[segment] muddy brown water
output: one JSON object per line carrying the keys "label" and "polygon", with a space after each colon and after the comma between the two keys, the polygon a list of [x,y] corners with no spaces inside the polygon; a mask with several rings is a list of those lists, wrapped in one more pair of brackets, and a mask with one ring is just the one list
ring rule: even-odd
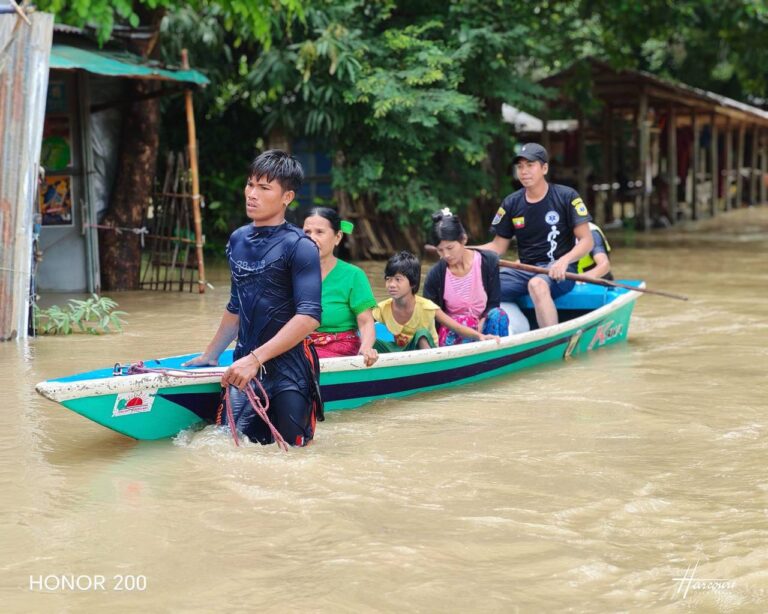
{"label": "muddy brown water", "polygon": [[[0,344],[0,536],[0,601],[3,612],[267,611],[572,612],[657,611],[764,612],[768,601],[768,312],[768,209],[740,211],[685,232],[638,235],[615,250],[613,261],[620,277],[645,279],[649,286],[690,295],[688,304],[648,296],[639,299],[627,343],[570,361],[452,390],[373,404],[356,411],[329,413],[311,448],[282,453],[273,446],[234,448],[227,438],[209,429],[161,442],[138,442],[119,436],[35,395],[35,382],[123,361],[196,351],[208,343],[227,298],[226,277],[220,272],[206,295],[142,292],[112,295],[129,314],[124,334],[96,337],[80,335]],[[382,295],[381,263],[365,264]]]}

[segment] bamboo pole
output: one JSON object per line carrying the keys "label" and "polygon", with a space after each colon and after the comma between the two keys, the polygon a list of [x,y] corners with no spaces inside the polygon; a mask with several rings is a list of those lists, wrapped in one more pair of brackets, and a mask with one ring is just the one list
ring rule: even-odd
{"label": "bamboo pole", "polygon": [[[185,104],[188,134],[190,171],[192,183],[192,206],[196,243],[196,253],[199,273],[198,290],[200,294],[204,293],[206,284],[203,251],[202,224],[200,203],[201,199],[199,188],[197,145],[192,94],[191,89],[185,89]],[[187,50],[182,49],[182,68],[187,71],[189,67]]]}
{"label": "bamboo pole", "polygon": [[749,189],[749,205],[753,206],[757,204],[757,200],[758,156],[758,149],[759,129],[757,125],[754,125],[752,129],[751,141],[750,160]]}
{"label": "bamboo pole", "polygon": [[745,164],[745,155],[746,125],[742,122],[739,126],[737,145],[735,174],[736,188],[735,208],[741,208],[743,204],[743,191],[742,170]]}
{"label": "bamboo pole", "polygon": [[577,168],[577,185],[579,194],[585,202],[589,202],[587,191],[588,192],[586,166],[587,162],[586,155],[586,119],[580,109],[577,114],[578,127],[577,132],[578,167]]}
{"label": "bamboo pole", "polygon": [[[651,179],[649,170],[650,162],[650,127],[648,119],[648,95],[644,88],[641,93],[638,106],[637,123],[637,127],[639,134],[638,145],[639,143],[638,167],[638,172],[642,187],[640,202],[640,207],[639,218],[642,222],[643,230],[646,231],[650,230],[650,195],[652,190]],[[638,212],[636,212],[634,217],[638,218]]]}
{"label": "bamboo pole", "polygon": [[27,25],[27,26],[32,27],[32,23],[24,11],[15,0],[9,0],[10,5],[15,11],[18,15]]}
{"label": "bamboo pole", "polygon": [[[687,301],[689,297],[664,291],[643,288],[601,278],[596,278],[581,274],[566,272],[565,278],[571,280],[600,286],[618,288],[658,295],[683,301]],[[546,268],[502,259],[499,259],[499,266],[539,274],[547,275],[550,271]]]}
{"label": "bamboo pole", "polygon": [[710,214],[713,218],[716,214],[718,206],[719,192],[718,188],[719,184],[719,171],[718,148],[718,131],[716,123],[716,117],[713,112],[710,116],[711,133],[710,154],[711,178],[711,195]]}
{"label": "bamboo pole", "polygon": [[613,211],[614,193],[613,186],[614,176],[613,153],[613,112],[611,107],[606,104],[603,113],[602,150],[602,173],[605,183],[608,187],[603,205],[602,210],[595,209],[598,216],[598,225],[601,225],[608,221],[612,221],[613,217]]}
{"label": "bamboo pole", "polygon": [[732,208],[732,192],[731,188],[732,182],[734,161],[733,163],[733,129],[730,116],[726,120],[724,148],[725,146],[725,167],[723,177],[723,186],[724,208],[726,212]]}
{"label": "bamboo pole", "polygon": [[760,149],[760,169],[759,182],[760,204],[765,205],[768,199],[768,186],[765,181],[768,177],[768,141],[766,129],[762,129],[758,140]]}
{"label": "bamboo pole", "polygon": [[691,162],[692,166],[692,172],[691,210],[691,219],[695,220],[698,216],[698,182],[700,159],[699,155],[700,153],[699,143],[700,139],[700,127],[697,118],[696,110],[694,109],[691,117],[693,137]]}
{"label": "bamboo pole", "polygon": [[677,220],[678,201],[677,178],[678,173],[677,168],[677,111],[673,103],[670,103],[667,125],[667,143],[668,147],[667,154],[668,188],[668,203],[670,219],[671,224],[675,224]]}

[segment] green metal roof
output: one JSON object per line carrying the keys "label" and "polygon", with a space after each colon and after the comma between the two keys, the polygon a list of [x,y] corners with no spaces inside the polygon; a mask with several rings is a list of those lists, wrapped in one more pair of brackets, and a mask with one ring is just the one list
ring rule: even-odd
{"label": "green metal roof", "polygon": [[145,62],[139,56],[126,52],[122,52],[99,50],[89,50],[64,44],[54,44],[51,49],[50,62],[50,69],[69,70],[79,69],[96,74],[115,77],[164,80],[191,83],[197,85],[206,85],[210,82],[203,74],[195,70],[170,70]]}

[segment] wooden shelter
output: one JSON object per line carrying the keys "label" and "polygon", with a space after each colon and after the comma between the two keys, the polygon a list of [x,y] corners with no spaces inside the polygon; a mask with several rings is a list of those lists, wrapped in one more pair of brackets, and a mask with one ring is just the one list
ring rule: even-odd
{"label": "wooden shelter", "polygon": [[181,67],[170,68],[127,52],[118,41],[111,41],[100,48],[82,29],[55,24],[49,59],[49,74],[40,165],[47,171],[39,202],[41,224],[39,245],[41,256],[34,280],[40,292],[100,292],[102,269],[99,258],[100,242],[104,242],[104,233],[117,233],[135,240],[145,236],[148,230],[142,223],[130,228],[103,224],[104,217],[113,196],[124,119],[131,100],[127,83],[132,80],[152,81],[162,85],[144,98],[151,98],[185,93],[190,155],[190,171],[193,178],[189,203],[194,215],[195,241],[199,292],[205,289],[202,222],[199,213],[201,199],[197,177],[197,149],[192,110],[192,87],[205,87],[209,80],[204,75],[190,68],[184,54]]}
{"label": "wooden shelter", "polygon": [[599,223],[631,218],[637,227],[647,229],[655,225],[673,224],[682,220],[712,216],[735,207],[765,203],[768,174],[768,111],[707,91],[662,79],[646,72],[635,70],[617,70],[596,59],[589,59],[542,81],[543,85],[557,89],[561,95],[549,103],[546,117],[564,113],[578,119],[579,129],[572,135],[554,135],[548,132],[545,120],[540,139],[555,155],[554,173],[571,151],[571,181],[589,201]]}

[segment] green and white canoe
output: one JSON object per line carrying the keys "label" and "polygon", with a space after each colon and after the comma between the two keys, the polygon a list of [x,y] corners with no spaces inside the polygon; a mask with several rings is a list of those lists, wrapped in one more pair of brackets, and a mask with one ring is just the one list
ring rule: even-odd
{"label": "green and white canoe", "polygon": [[[503,338],[500,343],[488,341],[434,349],[381,355],[375,366],[365,368],[361,357],[322,359],[320,383],[326,411],[353,409],[380,399],[403,397],[421,392],[461,385],[564,359],[625,340],[627,336],[632,311],[640,292],[578,284],[574,290],[556,301],[561,321],[559,325]],[[219,368],[194,368],[198,374],[210,373],[209,377],[190,379],[169,374],[148,373],[131,375],[115,374],[113,367],[40,382],[36,387],[38,393],[97,423],[132,438],[146,440],[167,438],[197,424],[214,421],[220,395]],[[147,366],[179,370],[181,364],[195,355],[185,355],[147,362]],[[533,314],[529,298],[520,302],[523,312],[532,322]],[[231,364],[231,349],[221,357],[221,366]],[[641,281],[624,281],[636,287],[645,287]]]}

